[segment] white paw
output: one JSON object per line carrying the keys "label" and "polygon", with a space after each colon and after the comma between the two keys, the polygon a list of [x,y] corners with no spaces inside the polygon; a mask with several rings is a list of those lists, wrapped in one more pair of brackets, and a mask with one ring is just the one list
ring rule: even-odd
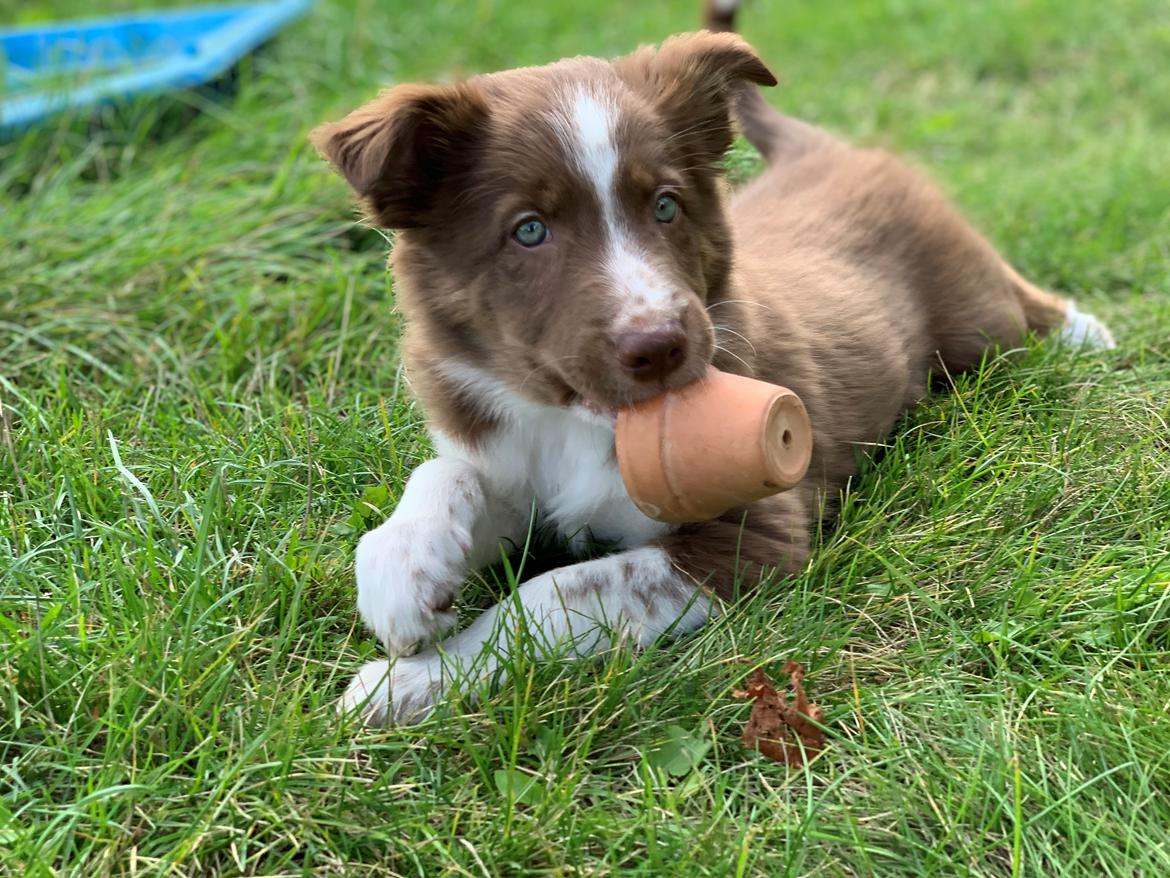
{"label": "white paw", "polygon": [[372,661],[363,666],[351,682],[338,705],[339,713],[346,714],[357,712],[365,724],[378,726],[412,724],[423,720],[432,710],[442,691],[441,675],[442,671],[441,662],[437,654],[431,653],[426,656],[400,658],[391,662],[384,660]]}
{"label": "white paw", "polygon": [[359,614],[391,656],[409,655],[441,636],[454,625],[456,618],[452,605],[466,573],[466,560],[470,547],[470,536],[450,521],[425,518],[402,520],[393,519],[363,536],[357,547],[356,568]]}
{"label": "white paw", "polygon": [[1117,346],[1111,333],[1104,323],[1094,316],[1077,309],[1074,303],[1070,302],[1066,311],[1064,325],[1056,332],[1056,337],[1062,342],[1074,347],[1087,347],[1097,349],[1111,349]]}

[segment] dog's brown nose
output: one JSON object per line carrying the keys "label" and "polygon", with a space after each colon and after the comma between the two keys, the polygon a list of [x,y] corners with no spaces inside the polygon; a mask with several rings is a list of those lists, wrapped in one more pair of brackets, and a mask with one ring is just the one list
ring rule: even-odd
{"label": "dog's brown nose", "polygon": [[616,344],[617,359],[624,371],[638,381],[660,381],[678,369],[684,363],[686,350],[686,337],[680,327],[670,327],[647,331],[628,331],[617,337]]}

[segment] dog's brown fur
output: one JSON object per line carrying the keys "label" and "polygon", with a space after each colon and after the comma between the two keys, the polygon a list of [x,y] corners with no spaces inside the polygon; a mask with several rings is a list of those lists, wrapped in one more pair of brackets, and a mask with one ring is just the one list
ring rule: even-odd
{"label": "dog's brown fur", "polygon": [[[703,32],[674,38],[611,63],[588,58],[482,76],[453,87],[403,86],[313,134],[318,149],[346,176],[377,223],[400,230],[392,257],[398,303],[407,320],[404,360],[437,434],[472,456],[502,436],[518,408],[535,406],[532,424],[557,409],[611,410],[695,380],[708,365],[785,385],[802,396],[814,428],[814,455],[806,479],[797,488],[709,522],[662,533],[626,523],[648,547],[664,550],[677,571],[724,597],[755,579],[764,565],[794,572],[808,557],[811,527],[855,471],[858,452],[885,438],[898,416],[924,395],[931,372],[969,370],[993,348],[1016,348],[1030,331],[1043,334],[1064,322],[1069,303],[1024,281],[923,176],[884,152],[851,147],[826,132],[772,110],[755,87],[776,81],[748,44],[733,33]],[[628,325],[650,329],[642,312],[622,312],[625,279],[608,263],[615,228],[639,255],[632,282],[667,289],[685,357],[680,367],[655,382],[632,377],[616,365],[615,336]],[[611,132],[619,157],[610,207],[567,145],[562,119],[573,94],[599,95],[616,120]],[[732,140],[732,115],[770,164],[756,180],[730,196],[721,175],[721,158]],[[678,585],[661,576],[640,584],[633,561],[612,574],[645,595],[678,601]],[[536,248],[520,246],[509,232],[529,214],[547,219],[553,236]],[[677,220],[655,221],[648,207],[666,191],[682,204]],[[582,566],[566,594],[603,590],[595,572]],[[440,615],[452,597],[441,582],[423,599]],[[452,489],[482,480],[475,467],[450,477]],[[451,363],[490,381],[490,388],[452,376]],[[712,14],[708,22],[717,30],[731,30],[731,18]],[[598,485],[614,474],[612,456],[598,471]],[[512,414],[501,414],[500,393],[512,400]],[[409,544],[396,535],[384,557]]]}
{"label": "dog's brown fur", "polygon": [[[579,397],[618,406],[664,389],[632,386],[611,370],[595,368],[608,355],[611,342],[598,305],[596,204],[585,185],[562,171],[565,160],[546,121],[555,113],[554,96],[580,82],[625,80],[631,87],[623,92],[630,123],[620,134],[622,150],[631,157],[623,188],[628,199],[650,196],[664,181],[687,186],[690,212],[703,217],[666,241],[661,264],[681,287],[701,291],[681,317],[694,354],[685,369],[673,377],[673,387],[697,378],[710,358],[712,339],[701,305],[724,298],[732,248],[722,210],[723,189],[716,168],[732,137],[723,85],[732,77],[774,83],[759,59],[738,41],[689,38],[669,42],[660,53],[642,52],[615,65],[592,58],[571,59],[545,68],[515,70],[478,77],[456,88],[408,86],[394,89],[343,120],[316,130],[313,142],[346,175],[378,224],[400,229],[392,259],[399,307],[407,317],[405,355],[412,379],[435,424],[445,432],[471,442],[492,425],[490,413],[442,380],[434,366],[454,356],[486,370],[540,403],[560,406]],[[559,219],[560,232],[555,254],[535,256],[509,243],[510,218],[530,209]]]}
{"label": "dog's brown fur", "polygon": [[[758,505],[739,534],[741,512],[728,513],[728,525],[697,526],[663,540],[692,575],[726,592],[731,583],[728,553],[791,570],[806,558],[810,519],[855,471],[857,451],[883,439],[899,414],[923,395],[930,370],[962,371],[978,363],[990,347],[1016,347],[1029,330],[1043,333],[1063,319],[1065,302],[1024,282],[925,178],[885,152],[852,148],[822,131],[774,112],[755,91],[728,83],[775,82],[747,45],[734,35],[702,33],[676,39],[609,65],[590,58],[485,76],[454,88],[412,86],[394,90],[340,122],[318,129],[314,142],[347,176],[380,224],[401,229],[393,257],[399,306],[408,319],[404,355],[416,390],[438,429],[472,443],[493,426],[492,413],[469,392],[445,382],[436,365],[451,356],[467,358],[539,402],[560,406],[581,395],[618,406],[634,399],[638,391],[605,382],[606,372],[591,372],[608,347],[595,299],[581,290],[595,280],[585,219],[579,245],[533,277],[529,295],[516,295],[516,263],[530,254],[511,252],[498,235],[516,192],[525,192],[547,214],[569,213],[589,196],[554,170],[563,158],[544,154],[530,131],[559,85],[616,73],[645,105],[644,129],[625,132],[624,148],[645,151],[649,167],[687,162],[688,211],[705,218],[669,250],[681,282],[700,293],[685,320],[696,356],[674,383],[693,380],[712,351],[701,304],[726,337],[712,359],[719,368],[782,383],[802,396],[814,426],[814,456],[804,488]],[[730,140],[728,101],[733,99],[748,138],[773,163],[729,201],[727,225],[721,221],[724,192],[715,168]],[[492,147],[510,141],[525,142],[533,152],[520,156]],[[648,169],[628,184],[652,192],[657,177]],[[588,366],[578,372],[553,362],[566,352]]]}

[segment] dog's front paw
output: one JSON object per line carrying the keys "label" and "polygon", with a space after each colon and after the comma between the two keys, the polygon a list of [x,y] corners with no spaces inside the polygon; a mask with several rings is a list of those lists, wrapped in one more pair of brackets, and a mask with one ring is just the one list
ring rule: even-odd
{"label": "dog's front paw", "polygon": [[380,660],[367,663],[352,680],[338,705],[339,713],[346,714],[356,712],[366,724],[376,726],[413,724],[421,721],[431,712],[441,693],[441,659],[431,651],[425,656],[400,658],[393,661]]}
{"label": "dog's front paw", "polygon": [[465,574],[468,540],[459,530],[423,520],[398,522],[392,520],[363,536],[357,548],[356,569],[359,614],[391,656],[409,655],[436,639],[452,627],[457,619],[452,606]]}

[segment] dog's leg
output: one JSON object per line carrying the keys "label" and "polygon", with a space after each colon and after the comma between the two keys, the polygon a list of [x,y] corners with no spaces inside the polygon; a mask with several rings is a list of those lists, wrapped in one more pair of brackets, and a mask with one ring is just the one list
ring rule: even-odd
{"label": "dog's leg", "polygon": [[1083,347],[1101,349],[1111,349],[1117,346],[1112,334],[1104,322],[1092,314],[1080,311],[1072,300],[1067,300],[1063,321],[1055,334],[1058,340],[1075,348]]}
{"label": "dog's leg", "polygon": [[1016,295],[1030,329],[1040,335],[1050,334],[1058,340],[1071,346],[1110,349],[1116,346],[1115,340],[1106,325],[1093,315],[1080,311],[1072,300],[1045,291],[1027,281],[1012,269],[1010,273],[1015,287]]}
{"label": "dog's leg", "polygon": [[1111,348],[1116,344],[1107,327],[1098,319],[1077,309],[1072,301],[1041,289],[1025,280],[973,234],[969,233],[970,248],[963,259],[953,262],[967,270],[945,289],[936,290],[932,311],[932,330],[939,355],[948,371],[958,372],[977,366],[989,348],[1013,349],[1020,345],[1029,331],[1078,347]]}
{"label": "dog's leg", "polygon": [[344,695],[342,711],[360,710],[365,721],[374,724],[416,722],[425,716],[455,680],[479,680],[494,673],[514,649],[532,649],[539,657],[563,651],[583,658],[609,648],[613,636],[626,637],[644,647],[666,632],[683,633],[697,629],[715,609],[715,602],[695,582],[675,568],[669,553],[662,548],[644,547],[550,571],[521,585],[513,595],[474,620],[468,627],[415,656],[371,662],[361,669]]}
{"label": "dog's leg", "polygon": [[424,463],[414,471],[391,518],[363,536],[357,547],[356,568],[359,614],[391,655],[407,655],[445,633],[457,619],[452,605],[468,572],[498,558],[501,540],[522,537],[525,515],[490,496],[480,473],[467,461],[442,457]]}
{"label": "dog's leg", "polygon": [[722,520],[692,526],[642,547],[546,573],[521,585],[515,594],[433,648],[414,656],[366,664],[351,683],[340,704],[343,711],[359,710],[366,721],[374,724],[415,722],[423,718],[457,678],[472,681],[492,675],[515,649],[532,648],[539,657],[563,651],[585,658],[609,647],[613,634],[626,637],[642,648],[664,634],[691,633],[719,609],[718,596],[732,596],[738,583],[748,588],[765,564],[790,572],[798,569],[808,555],[808,529],[802,489],[765,500]]}

